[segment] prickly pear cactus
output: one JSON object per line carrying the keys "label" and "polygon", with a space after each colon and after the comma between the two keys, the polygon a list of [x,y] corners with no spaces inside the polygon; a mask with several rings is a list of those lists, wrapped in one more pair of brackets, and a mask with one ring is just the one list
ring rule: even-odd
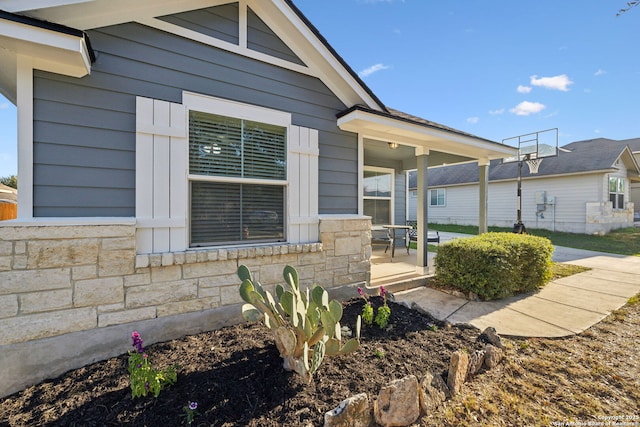
{"label": "prickly pear cactus", "polygon": [[258,283],[254,281],[248,268],[241,264],[237,273],[242,282],[239,289],[240,294],[245,303],[242,308],[243,317],[249,321],[258,321],[262,319],[267,327],[272,330],[277,347],[283,360],[284,369],[295,371],[309,381],[326,356],[353,352],[359,347],[360,327],[361,321],[359,316],[356,327],[356,337],[342,343],[340,322],[343,312],[341,304],[337,301],[329,300],[328,293],[320,285],[315,285],[312,290],[300,291],[297,271],[292,266],[285,266],[283,273],[287,288],[278,284],[275,289],[275,298]]}

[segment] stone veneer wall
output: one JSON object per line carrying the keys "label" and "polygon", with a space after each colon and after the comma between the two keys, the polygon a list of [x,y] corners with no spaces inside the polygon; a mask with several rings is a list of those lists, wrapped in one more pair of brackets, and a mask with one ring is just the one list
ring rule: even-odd
{"label": "stone veneer wall", "polygon": [[135,254],[135,220],[126,220],[107,224],[65,225],[12,222],[0,224],[0,364],[1,368],[0,397],[80,366],[127,352],[130,346],[129,339],[132,330],[140,330],[147,343],[161,341],[241,322],[237,272],[238,265],[247,264],[256,279],[268,288],[282,282],[282,271],[285,265],[296,266],[303,285],[320,284],[328,289],[370,281],[370,219],[366,217],[325,215],[320,220],[321,243],[200,250],[159,254]]}

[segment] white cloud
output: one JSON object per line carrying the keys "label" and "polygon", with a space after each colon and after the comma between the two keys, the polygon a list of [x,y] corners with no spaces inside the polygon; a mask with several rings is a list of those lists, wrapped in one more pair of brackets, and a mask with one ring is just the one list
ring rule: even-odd
{"label": "white cloud", "polygon": [[537,113],[538,113],[547,107],[541,103],[535,102],[523,101],[515,107],[509,110],[512,113],[521,116],[526,116]]}
{"label": "white cloud", "polygon": [[358,73],[360,77],[366,77],[376,72],[383,70],[389,69],[391,67],[380,63],[378,63],[363,70]]}
{"label": "white cloud", "polygon": [[520,85],[517,88],[517,92],[520,93],[527,94],[531,92],[532,90],[532,88],[528,86]]}
{"label": "white cloud", "polygon": [[473,124],[477,124],[479,121],[480,120],[479,117],[470,117],[466,119],[467,123]]}
{"label": "white cloud", "polygon": [[599,76],[603,75],[607,73],[606,70],[600,69],[598,69],[594,74],[595,76]]}
{"label": "white cloud", "polygon": [[489,113],[491,115],[500,115],[504,113],[505,111],[505,109],[503,108],[495,110],[490,110]]}
{"label": "white cloud", "polygon": [[531,76],[530,80],[530,84],[534,86],[544,87],[548,89],[564,91],[569,91],[568,86],[574,83],[572,82],[566,74],[550,77],[542,77],[540,78],[536,75]]}

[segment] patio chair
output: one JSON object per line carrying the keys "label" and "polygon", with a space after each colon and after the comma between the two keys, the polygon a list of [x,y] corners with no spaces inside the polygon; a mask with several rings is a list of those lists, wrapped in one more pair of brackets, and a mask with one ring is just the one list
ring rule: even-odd
{"label": "patio chair", "polygon": [[[412,228],[408,232],[408,236],[409,238],[407,244],[408,246],[410,241],[414,241],[417,242],[417,221],[407,220],[406,224]],[[427,243],[436,243],[438,246],[440,242],[440,236],[438,231],[428,231],[427,236]]]}
{"label": "patio chair", "polygon": [[380,228],[372,228],[371,233],[371,246],[377,245],[382,246],[380,245],[385,245],[385,254],[394,242],[392,235],[388,229]]}

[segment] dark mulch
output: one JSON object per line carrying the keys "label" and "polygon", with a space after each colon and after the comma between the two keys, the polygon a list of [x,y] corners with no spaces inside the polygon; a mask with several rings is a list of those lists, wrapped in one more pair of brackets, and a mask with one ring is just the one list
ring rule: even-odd
{"label": "dark mulch", "polygon": [[[363,327],[360,348],[354,353],[342,356],[327,357],[311,382],[307,384],[294,374],[282,370],[282,363],[268,329],[261,324],[243,324],[149,346],[146,350],[156,368],[179,364],[178,382],[162,392],[157,399],[151,397],[132,399],[127,370],[127,354],[75,370],[0,400],[0,426],[94,426],[112,425],[151,426],[170,426],[184,424],[184,407],[191,401],[197,401],[199,414],[192,425],[213,426],[293,426],[322,425],[325,413],[334,408],[345,398],[363,392],[375,397],[381,387],[392,380],[412,374],[419,378],[428,371],[445,376],[451,352],[464,348],[471,350],[483,347],[476,340],[480,332],[474,329],[447,326],[404,306],[391,303],[392,313],[388,330],[381,330],[376,326]],[[361,312],[362,299],[346,302],[342,324],[354,328],[356,316]],[[382,302],[376,297],[372,299],[375,308]]]}

